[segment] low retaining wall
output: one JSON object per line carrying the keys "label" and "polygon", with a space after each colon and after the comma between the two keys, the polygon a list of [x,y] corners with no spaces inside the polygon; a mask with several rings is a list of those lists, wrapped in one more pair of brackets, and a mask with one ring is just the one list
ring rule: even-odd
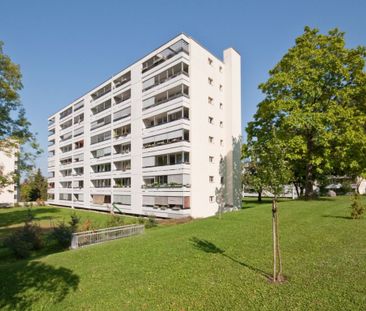
{"label": "low retaining wall", "polygon": [[144,231],[144,225],[139,225],[133,224],[135,225],[130,225],[115,227],[100,229],[92,231],[88,231],[73,233],[71,245],[71,249],[77,249],[77,248],[104,242],[111,240],[123,238],[136,235],[142,234]]}

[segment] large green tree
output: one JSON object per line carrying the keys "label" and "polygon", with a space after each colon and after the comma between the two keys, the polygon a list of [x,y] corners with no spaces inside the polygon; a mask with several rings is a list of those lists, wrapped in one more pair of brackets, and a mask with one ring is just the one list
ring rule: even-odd
{"label": "large green tree", "polygon": [[307,198],[312,197],[314,183],[331,174],[340,175],[360,176],[366,172],[366,76],[364,69],[366,53],[365,47],[345,48],[344,33],[336,29],[329,31],[327,35],[320,34],[318,30],[305,27],[304,33],[296,39],[296,44],[287,52],[276,66],[269,72],[270,76],[268,81],[259,86],[266,98],[259,104],[253,121],[249,123],[247,130],[248,136],[248,145],[263,144],[270,139],[272,128],[276,129],[277,136],[286,146],[286,159],[293,173],[293,181],[298,191],[304,190]]}
{"label": "large green tree", "polygon": [[30,129],[30,123],[26,117],[24,108],[20,101],[19,91],[23,88],[21,80],[22,77],[19,65],[13,63],[9,56],[4,53],[3,48],[3,42],[0,41],[0,151],[10,154],[15,152],[18,158],[18,170],[10,174],[3,174],[0,169],[0,189],[9,184],[15,182],[19,179],[19,173],[25,170],[29,170],[32,166],[35,156],[39,155],[41,151],[37,143],[35,136]]}
{"label": "large green tree", "polygon": [[47,198],[47,189],[48,185],[47,180],[42,174],[40,169],[37,170],[37,171],[29,173],[28,178],[22,183],[20,188],[21,196],[21,200],[25,202],[34,201],[38,200],[39,199],[45,201]]}

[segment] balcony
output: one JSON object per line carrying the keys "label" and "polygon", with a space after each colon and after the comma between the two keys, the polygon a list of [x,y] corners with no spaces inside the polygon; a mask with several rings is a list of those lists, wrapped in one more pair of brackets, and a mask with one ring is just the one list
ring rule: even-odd
{"label": "balcony", "polygon": [[93,101],[94,101],[102,97],[110,92],[112,88],[111,83],[110,83],[99,89],[95,92],[91,94],[92,100]]}
{"label": "balcony", "polygon": [[160,93],[143,101],[143,110],[146,110],[153,107],[158,106],[165,103],[177,98],[184,96],[184,97],[189,98],[189,87],[183,84],[182,84]]}
{"label": "balcony", "polygon": [[55,123],[55,118],[52,118],[48,120],[48,127],[50,127],[54,125]]}
{"label": "balcony", "polygon": [[60,120],[66,118],[66,117],[71,115],[73,111],[73,109],[74,108],[70,107],[60,113]]}
{"label": "balcony", "polygon": [[113,81],[115,89],[116,88],[118,88],[127,83],[131,80],[131,71],[128,72],[119,77]]}
{"label": "balcony", "polygon": [[155,127],[173,122],[175,121],[184,119],[185,120],[189,120],[189,109],[185,107],[179,107],[181,108],[174,109],[170,111],[166,112],[147,118],[146,117],[143,121],[146,129],[154,128]]}
{"label": "balcony", "polygon": [[121,93],[115,96],[114,95],[114,100],[116,105],[128,100],[129,99],[131,98],[131,89],[128,89],[128,90]]}
{"label": "balcony", "polygon": [[125,177],[127,178],[114,178],[114,183],[113,188],[125,189],[129,189],[131,186],[131,178],[129,177]]}
{"label": "balcony", "polygon": [[153,68],[157,66],[181,52],[184,52],[189,55],[189,45],[185,40],[181,39],[167,48],[152,57],[146,61],[142,64],[142,73],[145,73]]}
{"label": "balcony", "polygon": [[143,148],[146,149],[161,146],[167,145],[175,143],[184,141],[189,142],[189,132],[188,130],[180,129],[182,130],[177,130],[162,134],[149,137],[145,138],[143,138]]}
{"label": "balcony", "polygon": [[160,73],[154,77],[151,78],[143,82],[143,87],[142,91],[144,92],[170,80],[182,74],[189,76],[189,66],[182,62]]}
{"label": "balcony", "polygon": [[131,132],[131,125],[129,124],[127,125],[113,129],[113,136],[115,139],[124,138],[128,136]]}
{"label": "balcony", "polygon": [[150,189],[157,190],[161,189],[164,191],[175,191],[178,189],[184,190],[188,190],[189,187],[190,189],[190,175],[188,174],[174,174],[172,175],[160,175],[156,176],[144,177],[144,184],[142,185],[142,189]]}

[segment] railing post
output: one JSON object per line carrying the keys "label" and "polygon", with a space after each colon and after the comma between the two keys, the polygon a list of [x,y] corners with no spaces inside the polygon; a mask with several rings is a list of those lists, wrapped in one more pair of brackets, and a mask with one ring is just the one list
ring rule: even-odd
{"label": "railing post", "polygon": [[78,247],[78,237],[74,232],[72,235],[71,245],[71,249],[77,249]]}

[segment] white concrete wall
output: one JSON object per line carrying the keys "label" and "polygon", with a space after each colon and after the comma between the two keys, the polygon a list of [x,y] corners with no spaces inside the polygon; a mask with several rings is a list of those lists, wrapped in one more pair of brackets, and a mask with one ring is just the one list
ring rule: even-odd
{"label": "white concrete wall", "polygon": [[[0,152],[0,174],[4,175],[13,174],[16,168],[16,159],[15,152],[11,152],[9,153],[1,151]],[[0,189],[0,206],[5,205],[11,205],[17,202],[17,189],[15,184],[12,184]]]}

